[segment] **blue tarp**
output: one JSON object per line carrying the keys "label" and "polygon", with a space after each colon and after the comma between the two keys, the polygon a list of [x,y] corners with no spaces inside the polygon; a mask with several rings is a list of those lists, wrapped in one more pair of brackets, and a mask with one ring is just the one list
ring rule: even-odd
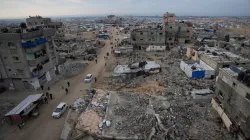
{"label": "blue tarp", "polygon": [[192,78],[200,78],[205,77],[205,71],[192,71]]}
{"label": "blue tarp", "polygon": [[46,38],[42,38],[34,41],[26,42],[22,43],[22,47],[27,48],[34,47],[43,43],[47,42],[47,39]]}

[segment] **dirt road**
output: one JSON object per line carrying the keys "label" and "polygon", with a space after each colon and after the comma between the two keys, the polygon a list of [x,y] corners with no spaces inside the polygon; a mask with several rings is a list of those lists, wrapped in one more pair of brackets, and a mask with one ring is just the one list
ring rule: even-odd
{"label": "dirt road", "polygon": [[[90,88],[94,81],[91,83],[84,83],[83,81],[85,76],[90,73],[97,77],[97,81],[101,76],[101,72],[105,67],[105,62],[104,57],[108,51],[111,55],[111,51],[110,40],[106,40],[106,45],[102,48],[97,60],[97,65],[94,60],[86,67],[84,71],[75,77],[65,80],[59,81],[51,87],[51,91],[50,91],[53,95],[54,99],[49,101],[49,103],[42,105],[39,109],[40,115],[36,118],[28,120],[26,124],[23,129],[19,130],[17,126],[12,126],[5,124],[5,128],[3,132],[1,132],[0,136],[0,140],[58,140],[67,115],[67,111],[60,119],[55,119],[51,117],[53,111],[60,102],[65,102],[69,104],[72,104],[76,98],[81,97],[85,89]],[[63,91],[62,86],[66,87],[67,80],[72,84],[69,88],[69,93],[70,94],[66,95],[64,89]],[[111,34],[115,35],[116,29]],[[116,36],[112,39],[116,38]]]}

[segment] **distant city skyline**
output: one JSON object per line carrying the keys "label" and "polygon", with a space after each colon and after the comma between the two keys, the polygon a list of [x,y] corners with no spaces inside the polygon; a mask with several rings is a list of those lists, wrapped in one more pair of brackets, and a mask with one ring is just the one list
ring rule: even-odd
{"label": "distant city skyline", "polygon": [[166,11],[174,13],[178,16],[188,16],[186,15],[195,16],[250,16],[250,12],[249,8],[250,4],[250,0],[173,0],[120,0],[22,0],[24,1],[16,0],[4,0],[0,6],[0,19],[23,18],[27,18],[28,16],[32,16],[39,15],[44,17],[65,16],[84,16],[105,15],[109,14],[122,15],[143,15],[141,16],[150,15],[163,15]]}

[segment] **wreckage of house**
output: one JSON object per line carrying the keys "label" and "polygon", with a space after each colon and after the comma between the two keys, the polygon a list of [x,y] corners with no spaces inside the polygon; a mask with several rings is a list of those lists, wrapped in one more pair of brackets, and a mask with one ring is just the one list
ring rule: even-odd
{"label": "wreckage of house", "polygon": [[112,73],[113,80],[121,81],[131,79],[141,75],[148,74],[159,73],[161,70],[161,66],[159,64],[154,61],[144,61],[146,62],[141,62],[135,63],[128,65],[117,65],[114,70],[113,75]]}
{"label": "wreckage of house", "polygon": [[242,66],[250,66],[250,60],[242,57],[238,55],[232,53],[223,49],[221,49],[213,47],[199,47],[201,48],[195,47],[187,47],[187,57],[192,59],[196,61],[202,61],[211,67],[215,70],[215,75],[218,75],[219,71],[219,68],[227,68],[231,66],[231,65]]}
{"label": "wreckage of house", "polygon": [[215,95],[212,100],[212,107],[217,111],[224,123],[228,130],[234,133],[235,134],[237,134],[240,139],[249,139],[250,137],[250,112],[249,108],[250,104],[250,82],[249,69],[250,67],[232,67],[228,68],[222,68],[220,69],[218,77],[216,81],[216,88]]}

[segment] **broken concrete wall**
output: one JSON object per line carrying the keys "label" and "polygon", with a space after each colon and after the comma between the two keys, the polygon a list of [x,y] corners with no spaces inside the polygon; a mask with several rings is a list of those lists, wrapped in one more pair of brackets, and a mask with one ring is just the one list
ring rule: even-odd
{"label": "broken concrete wall", "polygon": [[227,115],[218,103],[213,99],[212,98],[212,103],[211,101],[212,106],[217,112],[221,118],[225,125],[228,130],[230,130],[231,124],[232,126],[232,123],[228,116]]}
{"label": "broken concrete wall", "polygon": [[[217,97],[221,103],[225,111],[232,120],[234,122],[241,125],[243,125],[239,127],[246,128],[247,128],[246,123],[242,123],[245,122],[246,122],[248,117],[250,116],[249,105],[250,107],[250,101],[245,97],[247,96],[243,96],[236,92],[236,90],[230,86],[219,77],[216,83],[216,89],[215,93]],[[242,131],[249,136],[250,136],[250,131],[249,133],[250,128],[247,129]],[[237,87],[237,82],[235,86]],[[250,91],[250,90],[248,90],[248,94]]]}
{"label": "broken concrete wall", "polygon": [[193,59],[191,60],[199,61],[198,52],[199,51],[195,50],[191,45],[191,47],[187,47],[186,57],[187,55],[187,57]]}

